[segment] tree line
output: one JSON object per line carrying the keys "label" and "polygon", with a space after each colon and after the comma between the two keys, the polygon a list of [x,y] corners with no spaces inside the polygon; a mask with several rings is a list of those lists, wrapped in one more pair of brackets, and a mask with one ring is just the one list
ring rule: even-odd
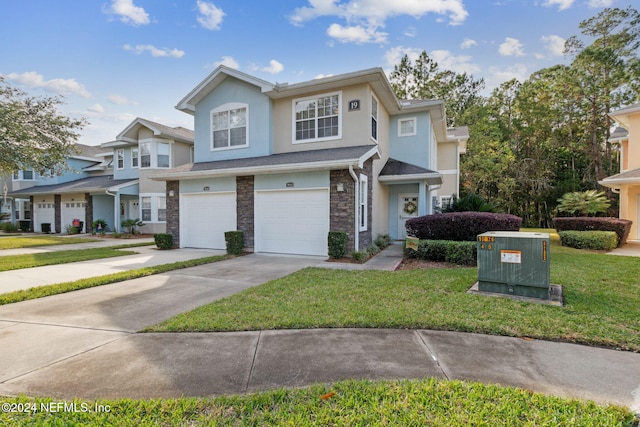
{"label": "tree line", "polygon": [[[523,217],[525,226],[548,227],[557,211],[558,199],[567,192],[602,189],[598,181],[619,171],[619,150],[608,141],[614,123],[607,113],[640,101],[640,14],[630,6],[625,9],[606,8],[597,15],[579,23],[580,34],[570,37],[565,44],[565,53],[571,60],[569,65],[557,65],[536,71],[525,81],[509,80],[493,90],[489,96],[479,95],[486,85],[483,79],[475,79],[472,75],[443,70],[424,52],[413,62],[405,55],[390,75],[390,83],[400,99],[444,99],[449,126],[469,126],[470,136],[466,153],[461,160],[461,193],[475,194],[501,207],[503,211]],[[606,194],[612,202],[609,215],[617,215],[616,195],[608,190]]]}

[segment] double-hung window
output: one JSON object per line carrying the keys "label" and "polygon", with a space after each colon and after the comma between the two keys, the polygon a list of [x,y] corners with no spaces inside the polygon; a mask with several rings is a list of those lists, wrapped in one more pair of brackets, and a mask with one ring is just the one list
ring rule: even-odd
{"label": "double-hung window", "polygon": [[141,166],[142,168],[146,168],[151,167],[151,143],[147,142],[143,143],[139,143],[140,152],[140,158]]}
{"label": "double-hung window", "polygon": [[211,145],[212,150],[246,147],[248,144],[248,106],[245,104],[226,104],[211,111],[211,122],[212,126]]}
{"label": "double-hung window", "polygon": [[158,204],[157,209],[157,218],[159,222],[165,222],[166,220],[166,197],[162,196],[158,196],[157,201]]}
{"label": "double-hung window", "polygon": [[136,147],[135,147],[131,149],[131,154],[132,168],[138,168],[139,166],[139,149]]}
{"label": "double-hung window", "polygon": [[124,169],[124,149],[118,149],[117,151],[116,149],[117,165],[117,169],[120,170]]}
{"label": "double-hung window", "polygon": [[141,197],[141,211],[142,221],[151,221],[151,214],[152,210],[151,203],[151,197]]}
{"label": "double-hung window", "polygon": [[157,157],[157,167],[162,168],[166,168],[170,167],[170,143],[156,143]]}
{"label": "double-hung window", "polygon": [[334,93],[311,98],[294,100],[294,143],[308,142],[335,139],[340,138],[341,134],[341,93]]}

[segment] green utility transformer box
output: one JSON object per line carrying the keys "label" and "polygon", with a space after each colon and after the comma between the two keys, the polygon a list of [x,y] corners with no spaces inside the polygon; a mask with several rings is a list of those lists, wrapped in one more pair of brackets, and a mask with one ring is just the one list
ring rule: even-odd
{"label": "green utility transformer box", "polygon": [[495,231],[483,233],[477,237],[478,269],[478,290],[481,291],[545,299],[550,299],[550,241],[549,234],[544,233]]}

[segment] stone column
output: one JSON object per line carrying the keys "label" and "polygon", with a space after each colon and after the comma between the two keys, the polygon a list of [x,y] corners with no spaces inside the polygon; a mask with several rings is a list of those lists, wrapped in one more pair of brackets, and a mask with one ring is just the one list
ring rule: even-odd
{"label": "stone column", "polygon": [[172,236],[173,242],[175,248],[180,247],[180,235],[179,188],[179,181],[167,181],[166,186],[166,232]]}
{"label": "stone column", "polygon": [[55,215],[54,219],[55,225],[55,232],[60,234],[62,230],[61,225],[61,195],[57,194],[55,195],[54,196],[54,203]]}
{"label": "stone column", "polygon": [[237,199],[236,203],[237,215],[237,229],[244,232],[244,239],[245,251],[251,252],[254,248],[254,217],[254,176],[238,176],[236,179],[236,194]]}
{"label": "stone column", "polygon": [[92,195],[89,193],[85,193],[85,202],[86,202],[84,223],[85,227],[85,232],[89,233],[93,233],[93,206]]}
{"label": "stone column", "polygon": [[[347,233],[347,254],[355,250],[355,235],[354,233],[356,208],[355,203],[355,192],[356,190],[354,181],[348,170],[332,170],[330,173],[330,231],[343,231]],[[338,184],[342,184],[344,191],[337,191]]]}

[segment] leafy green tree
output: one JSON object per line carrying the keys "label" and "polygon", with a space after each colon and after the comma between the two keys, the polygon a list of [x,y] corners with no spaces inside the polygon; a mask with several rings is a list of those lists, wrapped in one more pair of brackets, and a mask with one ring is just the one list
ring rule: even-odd
{"label": "leafy green tree", "polygon": [[573,215],[588,216],[606,212],[610,206],[610,202],[603,192],[598,192],[595,190],[588,190],[583,192],[573,192],[564,194],[560,199],[558,199],[559,204],[557,208],[559,212],[566,212]]}
{"label": "leafy green tree", "polygon": [[483,89],[485,84],[483,79],[477,80],[467,73],[456,73],[450,70],[441,70],[437,62],[430,58],[424,50],[413,63],[406,54],[398,65],[394,66],[394,70],[390,75],[390,83],[396,94],[401,99],[439,99],[444,100],[447,113],[447,126],[454,126],[463,125],[462,118],[467,109],[481,102],[482,98],[478,93]]}
{"label": "leafy green tree", "polygon": [[60,114],[57,108],[63,102],[61,97],[35,97],[11,86],[0,75],[0,176],[9,176],[13,171],[29,168],[37,171],[46,169],[63,167],[69,155],[75,153],[75,145],[80,131],[87,122],[83,119],[73,119]]}

